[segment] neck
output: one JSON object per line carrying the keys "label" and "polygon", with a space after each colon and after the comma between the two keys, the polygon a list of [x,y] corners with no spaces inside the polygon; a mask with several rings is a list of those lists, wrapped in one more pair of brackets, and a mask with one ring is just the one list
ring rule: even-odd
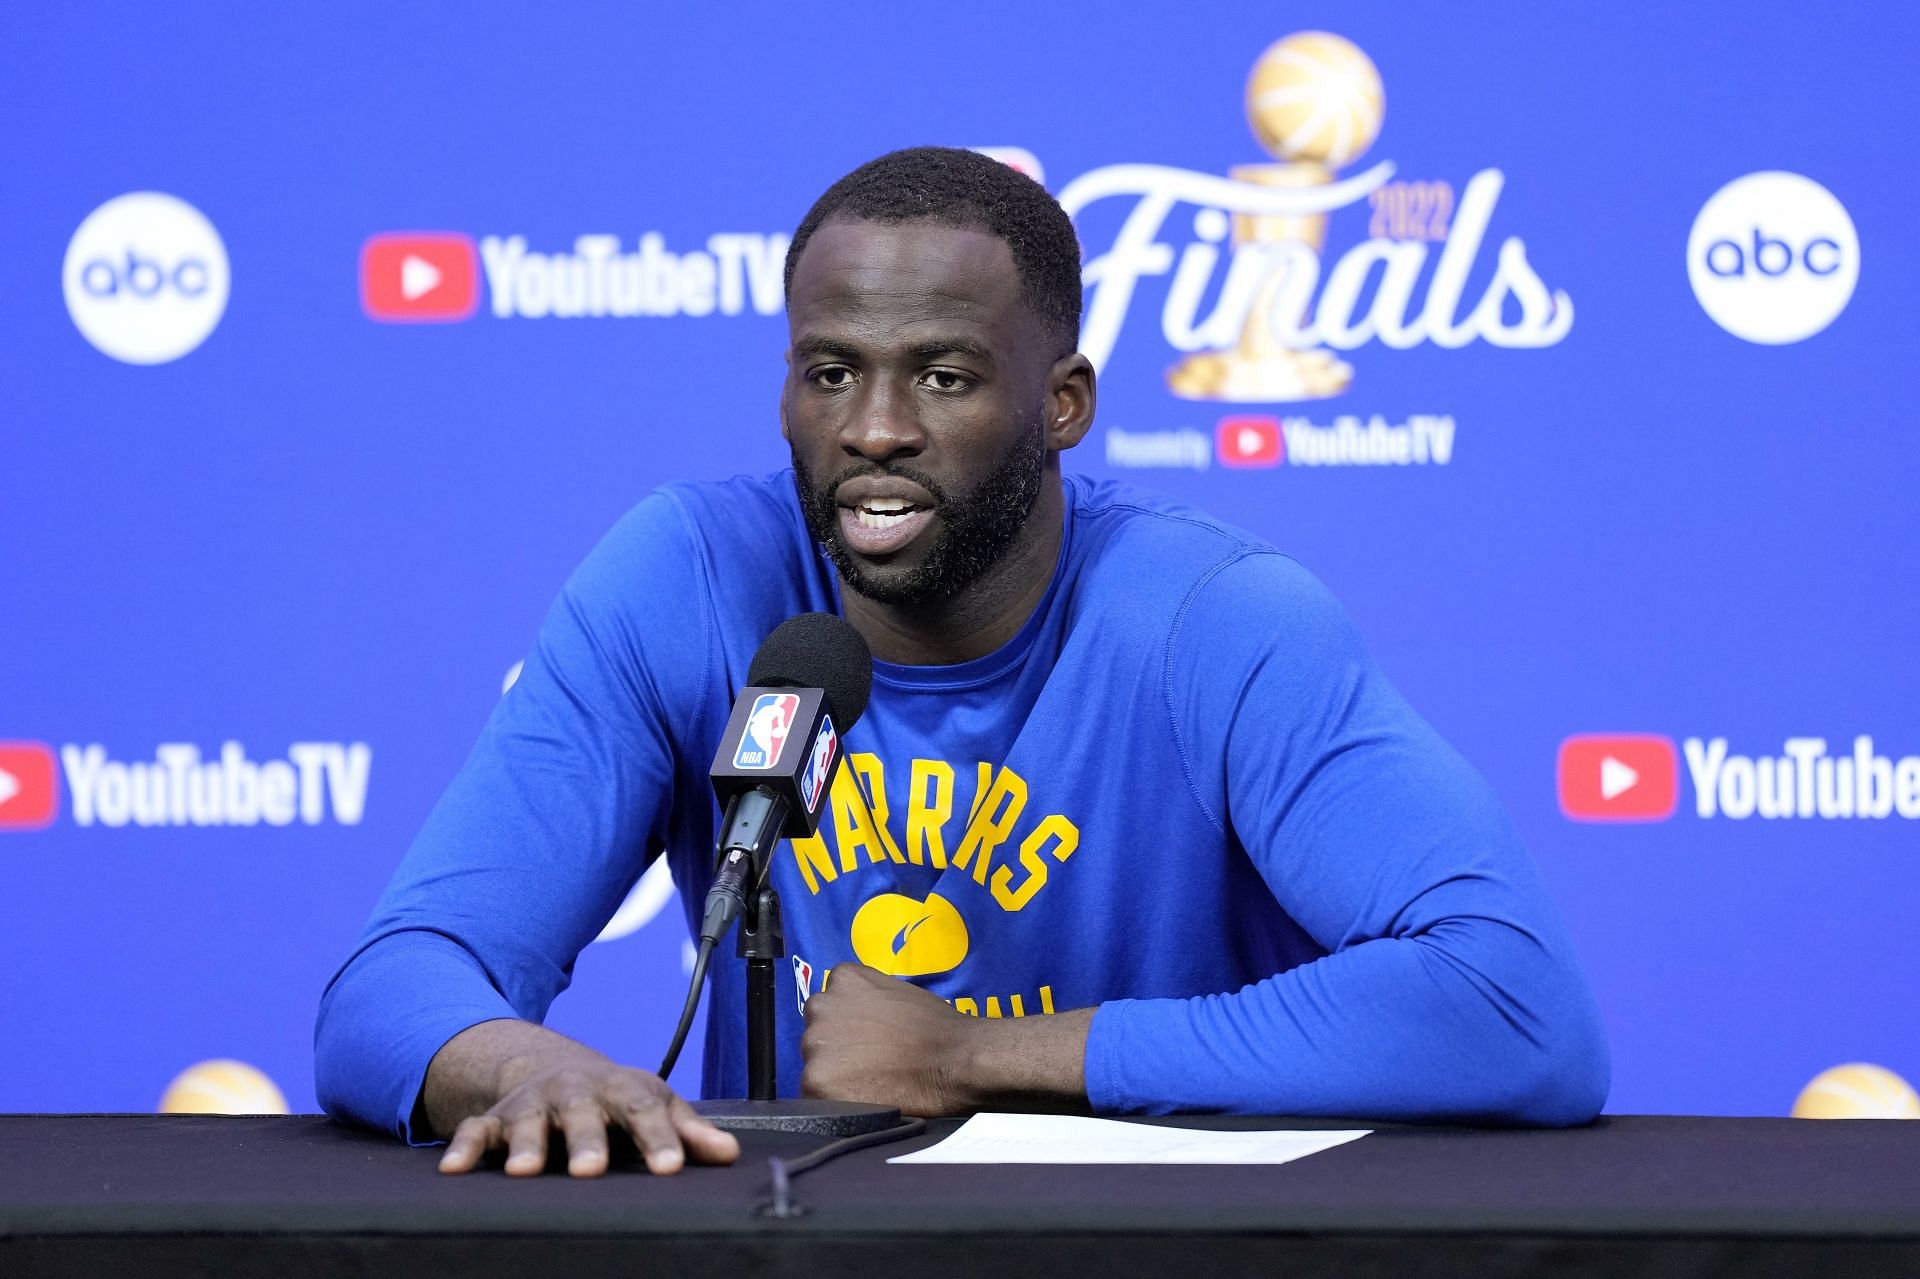
{"label": "neck", "polygon": [[1064,498],[1057,470],[1050,470],[1020,536],[1006,555],[960,593],[938,603],[909,609],[882,604],[848,589],[842,593],[845,616],[863,636],[877,659],[901,665],[947,665],[986,656],[1013,638],[1044,597],[1056,565],[1064,530]]}

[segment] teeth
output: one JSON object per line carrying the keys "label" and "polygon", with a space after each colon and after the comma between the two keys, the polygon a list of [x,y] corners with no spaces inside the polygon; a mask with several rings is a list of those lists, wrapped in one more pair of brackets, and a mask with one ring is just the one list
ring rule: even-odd
{"label": "teeth", "polygon": [[904,499],[880,497],[867,500],[855,508],[856,518],[862,527],[872,530],[884,530],[892,527],[916,510],[914,504]]}

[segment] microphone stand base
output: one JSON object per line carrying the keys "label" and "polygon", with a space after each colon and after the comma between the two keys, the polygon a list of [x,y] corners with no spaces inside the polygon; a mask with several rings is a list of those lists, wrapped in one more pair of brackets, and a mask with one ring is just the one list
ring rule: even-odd
{"label": "microphone stand base", "polygon": [[773,1131],[810,1134],[838,1139],[868,1134],[899,1125],[903,1121],[899,1109],[871,1104],[812,1099],[784,1099],[769,1101],[734,1099],[711,1099],[693,1102],[694,1109],[718,1128],[733,1131]]}

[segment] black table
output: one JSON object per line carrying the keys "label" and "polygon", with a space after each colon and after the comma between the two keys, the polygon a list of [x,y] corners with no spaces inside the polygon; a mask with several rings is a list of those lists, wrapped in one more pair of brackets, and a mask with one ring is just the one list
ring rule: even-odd
{"label": "black table", "polygon": [[508,1276],[837,1275],[919,1279],[932,1275],[1223,1274],[1563,1275],[1920,1276],[1920,1122],[1611,1117],[1586,1130],[1528,1131],[1184,1117],[1170,1122],[1204,1127],[1377,1127],[1374,1135],[1282,1167],[888,1167],[886,1157],[929,1144],[955,1125],[935,1124],[923,1138],[849,1154],[792,1183],[806,1216],[780,1221],[755,1212],[768,1196],[768,1155],[797,1156],[818,1144],[809,1137],[749,1133],[738,1165],[655,1179],[635,1162],[596,1180],[436,1174],[437,1150],[416,1150],[315,1117],[89,1116],[0,1116],[0,1276],[309,1275],[463,1274]]}

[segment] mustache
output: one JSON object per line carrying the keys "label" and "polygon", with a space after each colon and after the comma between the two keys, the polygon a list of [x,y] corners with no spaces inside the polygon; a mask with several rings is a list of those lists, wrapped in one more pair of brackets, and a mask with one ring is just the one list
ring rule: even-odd
{"label": "mustache", "polygon": [[948,500],[948,494],[942,485],[930,475],[910,463],[883,465],[871,462],[860,462],[851,465],[828,480],[815,485],[814,496],[824,508],[834,505],[834,496],[842,485],[852,480],[870,478],[901,478],[917,485],[934,498],[937,505],[945,505]]}

